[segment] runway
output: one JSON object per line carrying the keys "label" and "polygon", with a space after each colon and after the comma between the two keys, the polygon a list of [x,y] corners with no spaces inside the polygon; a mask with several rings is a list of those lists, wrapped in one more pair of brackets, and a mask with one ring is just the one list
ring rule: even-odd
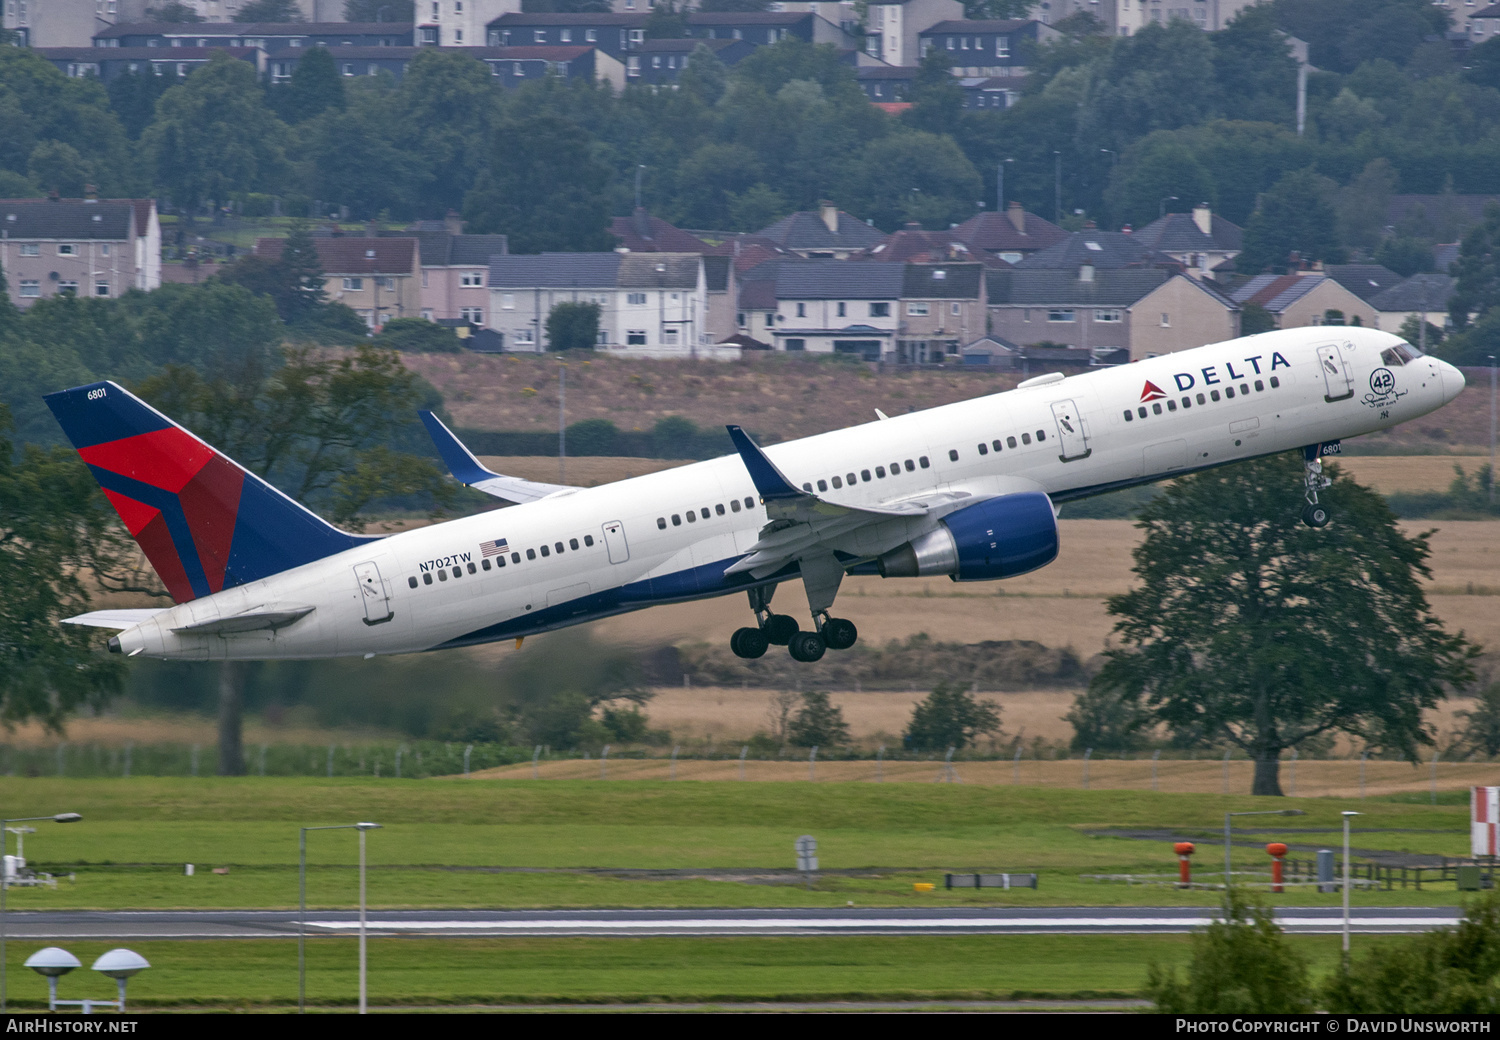
{"label": "runway", "polygon": [[[1064,908],[976,908],[591,910],[517,911],[461,910],[377,911],[368,913],[367,928],[371,934],[466,937],[495,936],[756,936],[899,934],[1108,934],[1179,933],[1206,926],[1214,918],[1203,908],[1068,907]],[[7,913],[6,935],[13,940],[287,938],[299,933],[296,911],[53,911]],[[1387,907],[1352,911],[1351,930],[1362,933],[1418,932],[1455,924],[1462,916],[1457,908]],[[1277,923],[1289,933],[1332,933],[1342,929],[1338,908],[1287,908],[1276,911]],[[358,929],[357,912],[310,912],[306,927],[309,935],[351,934]]]}

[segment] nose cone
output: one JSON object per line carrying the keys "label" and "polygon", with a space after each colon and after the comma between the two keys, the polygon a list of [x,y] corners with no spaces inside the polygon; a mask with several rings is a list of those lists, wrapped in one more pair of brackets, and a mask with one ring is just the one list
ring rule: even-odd
{"label": "nose cone", "polygon": [[1442,384],[1442,394],[1444,404],[1452,401],[1462,392],[1466,385],[1465,377],[1458,368],[1444,361],[1438,360],[1437,364]]}

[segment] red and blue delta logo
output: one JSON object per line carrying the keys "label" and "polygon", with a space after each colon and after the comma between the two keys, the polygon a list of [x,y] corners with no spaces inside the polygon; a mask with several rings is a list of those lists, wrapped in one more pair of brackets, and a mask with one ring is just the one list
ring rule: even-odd
{"label": "red and blue delta logo", "polygon": [[1146,380],[1140,398],[1140,403],[1145,403],[1158,400],[1167,397],[1166,393],[1152,382],[1148,380]]}

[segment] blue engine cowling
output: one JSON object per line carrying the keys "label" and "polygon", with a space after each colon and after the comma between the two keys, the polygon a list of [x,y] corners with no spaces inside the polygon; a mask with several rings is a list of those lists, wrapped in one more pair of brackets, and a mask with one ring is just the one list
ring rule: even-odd
{"label": "blue engine cowling", "polygon": [[876,564],[883,577],[914,577],[946,574],[955,581],[985,581],[1017,576],[1042,567],[1057,557],[1059,542],[1055,513],[1048,496],[1040,492],[1024,492],[992,498],[950,514],[932,531],[881,556]]}

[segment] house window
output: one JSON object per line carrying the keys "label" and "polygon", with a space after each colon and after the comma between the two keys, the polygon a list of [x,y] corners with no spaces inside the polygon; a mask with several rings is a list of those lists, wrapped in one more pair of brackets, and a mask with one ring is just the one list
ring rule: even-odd
{"label": "house window", "polygon": [[652,57],[652,68],[661,68],[661,58],[658,54]]}
{"label": "house window", "polygon": [[629,31],[629,40],[633,46],[644,42],[644,30],[640,29],[633,29]]}
{"label": "house window", "polygon": [[483,309],[478,307],[466,307],[460,309],[460,315],[462,319],[476,325],[483,325]]}
{"label": "house window", "polygon": [[565,43],[572,43],[572,34],[570,29],[565,28],[560,30],[560,42]]}
{"label": "house window", "polygon": [[662,327],[661,336],[662,345],[673,346],[678,345],[679,328],[673,326]]}
{"label": "house window", "polygon": [[837,317],[843,318],[847,316],[846,303],[844,302],[838,302],[836,306],[837,308]]}
{"label": "house window", "polygon": [[101,281],[95,283],[94,295],[100,297],[106,297],[110,296],[110,286],[108,282]]}
{"label": "house window", "polygon": [[647,294],[643,292],[632,292],[627,294],[627,304],[634,306],[644,306],[646,303],[646,298]]}
{"label": "house window", "polygon": [[20,280],[20,296],[23,298],[36,298],[40,296],[40,282],[37,280]]}
{"label": "house window", "polygon": [[1168,312],[1161,312],[1161,319],[1160,323],[1161,327],[1170,327],[1170,317]]}
{"label": "house window", "polygon": [[354,74],[354,67],[352,63],[344,63],[342,69],[342,74],[347,77],[352,77]]}
{"label": "house window", "polygon": [[513,310],[515,307],[515,296],[511,293],[506,293],[501,296],[502,304],[502,309],[507,310]]}
{"label": "house window", "polygon": [[530,327],[519,328],[514,330],[514,339],[517,345],[533,346],[535,343],[535,329]]}
{"label": "house window", "polygon": [[77,255],[77,247],[72,244],[62,244],[58,246],[58,255],[67,256]]}
{"label": "house window", "polygon": [[646,345],[647,341],[647,334],[645,330],[637,330],[627,330],[626,339],[627,345]]}
{"label": "house window", "polygon": [[954,316],[960,316],[962,312],[962,304],[955,302],[950,305],[950,313]]}
{"label": "house window", "polygon": [[537,29],[533,31],[534,43],[542,44],[546,43],[546,30],[542,29]]}
{"label": "house window", "polygon": [[630,56],[627,60],[627,76],[638,77],[640,73],[640,65],[638,56]]}
{"label": "house window", "polygon": [[379,288],[393,292],[396,288],[396,281],[394,277],[380,277],[375,280]]}
{"label": "house window", "polygon": [[483,287],[484,281],[482,272],[462,273],[460,281],[462,287]]}
{"label": "house window", "polygon": [[30,256],[34,257],[40,255],[40,248],[38,243],[22,243],[19,251],[21,256]]}
{"label": "house window", "polygon": [[885,318],[890,316],[890,304],[887,302],[878,302],[869,304],[869,316],[873,318]]}
{"label": "house window", "polygon": [[908,316],[927,316],[929,313],[929,304],[925,302],[909,302],[906,308]]}
{"label": "house window", "polygon": [[1070,323],[1076,320],[1075,310],[1071,309],[1050,309],[1048,312],[1048,321],[1056,323]]}
{"label": "house window", "polygon": [[806,304],[802,302],[798,302],[796,305],[796,316],[800,318],[806,318]]}
{"label": "house window", "polygon": [[1118,309],[1108,309],[1106,310],[1095,310],[1094,315],[1094,321],[1097,323],[1118,323],[1122,321],[1122,312]]}
{"label": "house window", "polygon": [[363,279],[358,277],[344,277],[342,280],[342,288],[346,291],[363,291]]}
{"label": "house window", "polygon": [[1010,56],[1010,49],[1008,37],[1001,36],[996,38],[996,57],[1007,58]]}
{"label": "house window", "polygon": [[597,42],[597,30],[589,29],[585,33],[585,40],[590,43]]}
{"label": "house window", "polygon": [[58,288],[59,293],[71,293],[76,295],[78,290],[78,282],[75,280],[64,280],[59,283]]}

